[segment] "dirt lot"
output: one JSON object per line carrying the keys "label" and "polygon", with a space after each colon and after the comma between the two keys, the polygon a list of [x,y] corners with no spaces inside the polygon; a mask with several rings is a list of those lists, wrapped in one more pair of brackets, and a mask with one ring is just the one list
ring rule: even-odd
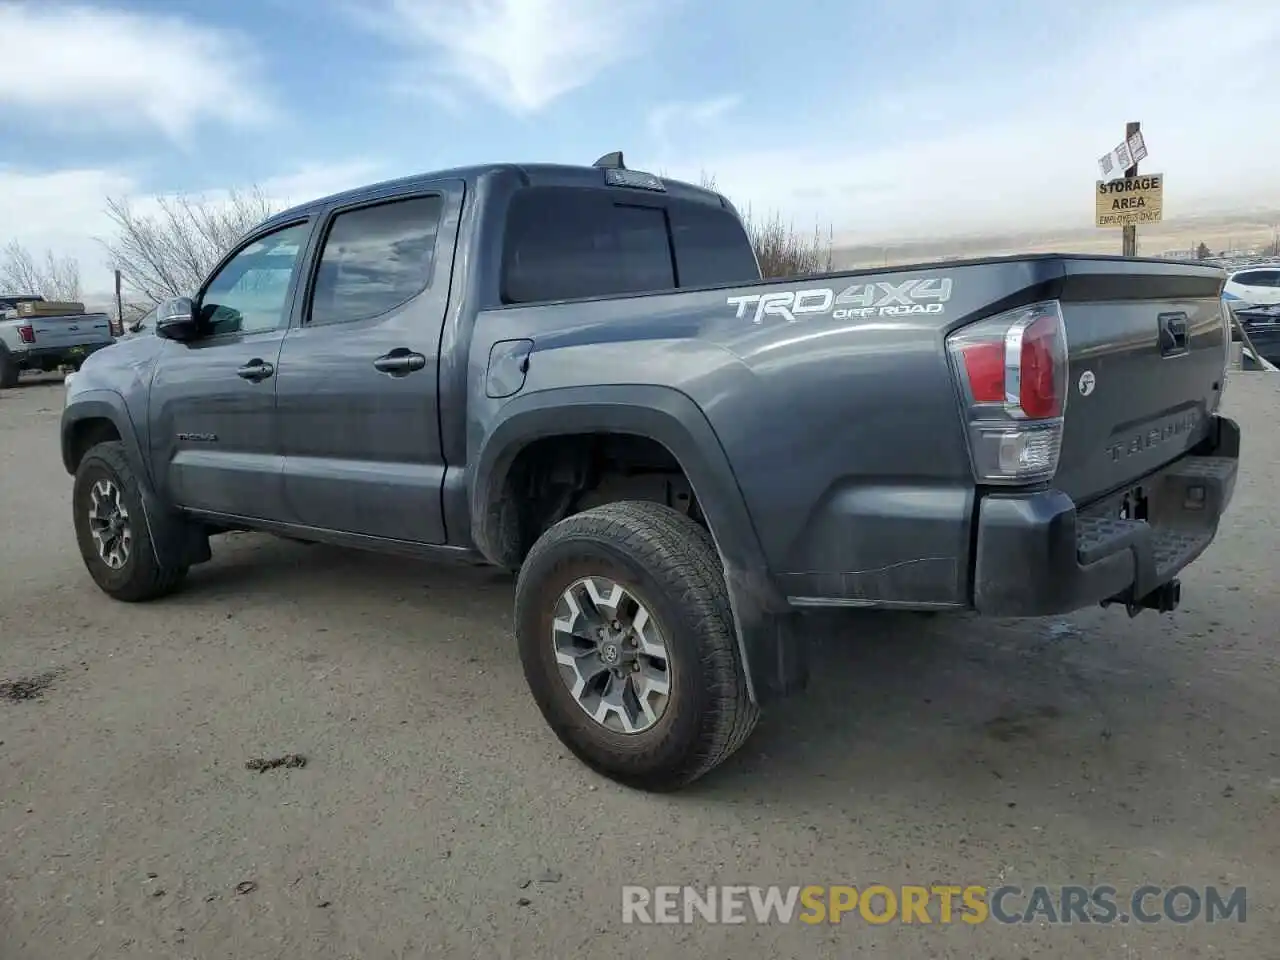
{"label": "dirt lot", "polygon": [[[820,626],[812,692],[771,711],[739,757],[691,791],[667,798],[631,793],[586,771],[551,737],[526,694],[510,634],[511,582],[487,570],[443,568],[244,535],[223,539],[183,593],[153,606],[125,606],[104,598],[84,573],[70,530],[69,485],[56,452],[61,383],[35,380],[0,395],[0,682],[53,672],[41,696],[0,703],[0,960],[107,958],[667,957],[1280,957],[1280,757],[1276,489],[1280,476],[1279,379],[1251,373],[1231,380],[1227,405],[1247,430],[1243,481],[1218,543],[1184,577],[1184,607],[1173,617],[1092,610],[1056,621],[986,622],[866,614]],[[870,925],[851,915],[840,926],[623,926],[620,885],[625,884],[1111,884],[1126,893],[1140,883],[1248,886],[1246,923],[1125,925]],[[303,753],[306,767],[250,772],[246,760]]]}

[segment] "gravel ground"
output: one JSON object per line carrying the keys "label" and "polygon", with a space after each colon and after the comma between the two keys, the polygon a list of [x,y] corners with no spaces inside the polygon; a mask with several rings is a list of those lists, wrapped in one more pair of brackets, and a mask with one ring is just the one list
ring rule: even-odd
{"label": "gravel ground", "polygon": [[[767,713],[751,742],[724,768],[682,795],[659,797],[630,792],[585,770],[551,737],[526,693],[510,633],[511,580],[482,569],[446,568],[246,535],[223,538],[180,595],[146,607],[117,604],[100,594],[83,570],[70,529],[69,486],[56,449],[62,385],[45,377],[0,394],[0,682],[35,678],[46,690],[9,687],[0,703],[0,960],[149,958],[698,957],[1280,957],[1280,765],[1275,573],[1280,547],[1276,518],[1278,377],[1236,375],[1227,402],[1246,430],[1245,470],[1217,544],[1184,577],[1184,607],[1172,617],[1091,610],[1061,620],[1016,622],[868,614],[819,624],[812,691]],[[621,884],[871,884],[909,884],[1247,885],[1246,923],[1126,925],[870,925],[852,916],[838,926],[623,926]],[[251,772],[247,760],[301,753],[307,764]]]}

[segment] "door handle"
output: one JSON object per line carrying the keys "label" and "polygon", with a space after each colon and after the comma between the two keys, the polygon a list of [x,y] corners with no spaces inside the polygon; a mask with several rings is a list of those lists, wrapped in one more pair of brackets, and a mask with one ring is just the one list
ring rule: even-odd
{"label": "door handle", "polygon": [[426,357],[419,353],[413,352],[405,348],[397,348],[374,360],[373,365],[378,371],[389,374],[394,377],[404,376],[410,373],[424,369],[426,365]]}
{"label": "door handle", "polygon": [[1158,315],[1160,352],[1163,357],[1171,357],[1183,355],[1188,352],[1188,324],[1186,315],[1181,313],[1169,313]]}
{"label": "door handle", "polygon": [[274,374],[274,366],[258,358],[237,369],[237,375],[242,378],[257,383],[270,377]]}

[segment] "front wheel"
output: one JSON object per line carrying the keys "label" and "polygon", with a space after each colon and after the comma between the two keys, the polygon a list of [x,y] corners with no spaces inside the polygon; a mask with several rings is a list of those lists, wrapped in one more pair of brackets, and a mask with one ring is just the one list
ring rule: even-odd
{"label": "front wheel", "polygon": [[614,780],[646,790],[671,790],[692,782],[723,762],[746,741],[759,715],[749,697],[719,557],[708,534],[688,517],[660,504],[630,501],[603,505],[565,519],[548,530],[533,546],[520,572],[516,590],[517,638],[526,680],[545,719],[563,743],[583,762]]}
{"label": "front wheel", "polygon": [[8,389],[16,386],[19,382],[20,370],[17,361],[1,343],[0,345],[0,388]]}
{"label": "front wheel", "polygon": [[76,472],[72,496],[74,523],[79,548],[86,568],[101,590],[116,599],[131,602],[154,599],[173,591],[184,579],[187,569],[162,567],[157,558],[143,510],[140,487],[120,441],[110,441],[96,445],[86,453]]}

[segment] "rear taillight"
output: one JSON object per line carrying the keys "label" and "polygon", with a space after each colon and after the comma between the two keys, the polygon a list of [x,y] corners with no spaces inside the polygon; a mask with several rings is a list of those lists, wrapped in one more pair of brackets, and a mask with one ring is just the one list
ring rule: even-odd
{"label": "rear taillight", "polygon": [[1026,484],[1048,480],[1055,474],[1059,459],[1068,380],[1067,344],[1060,306],[1055,300],[1017,309],[967,326],[947,337],[947,346],[961,390],[975,476],[980,483]]}
{"label": "rear taillight", "polygon": [[22,342],[32,345],[35,341],[33,326],[29,324],[18,327],[18,335]]}

